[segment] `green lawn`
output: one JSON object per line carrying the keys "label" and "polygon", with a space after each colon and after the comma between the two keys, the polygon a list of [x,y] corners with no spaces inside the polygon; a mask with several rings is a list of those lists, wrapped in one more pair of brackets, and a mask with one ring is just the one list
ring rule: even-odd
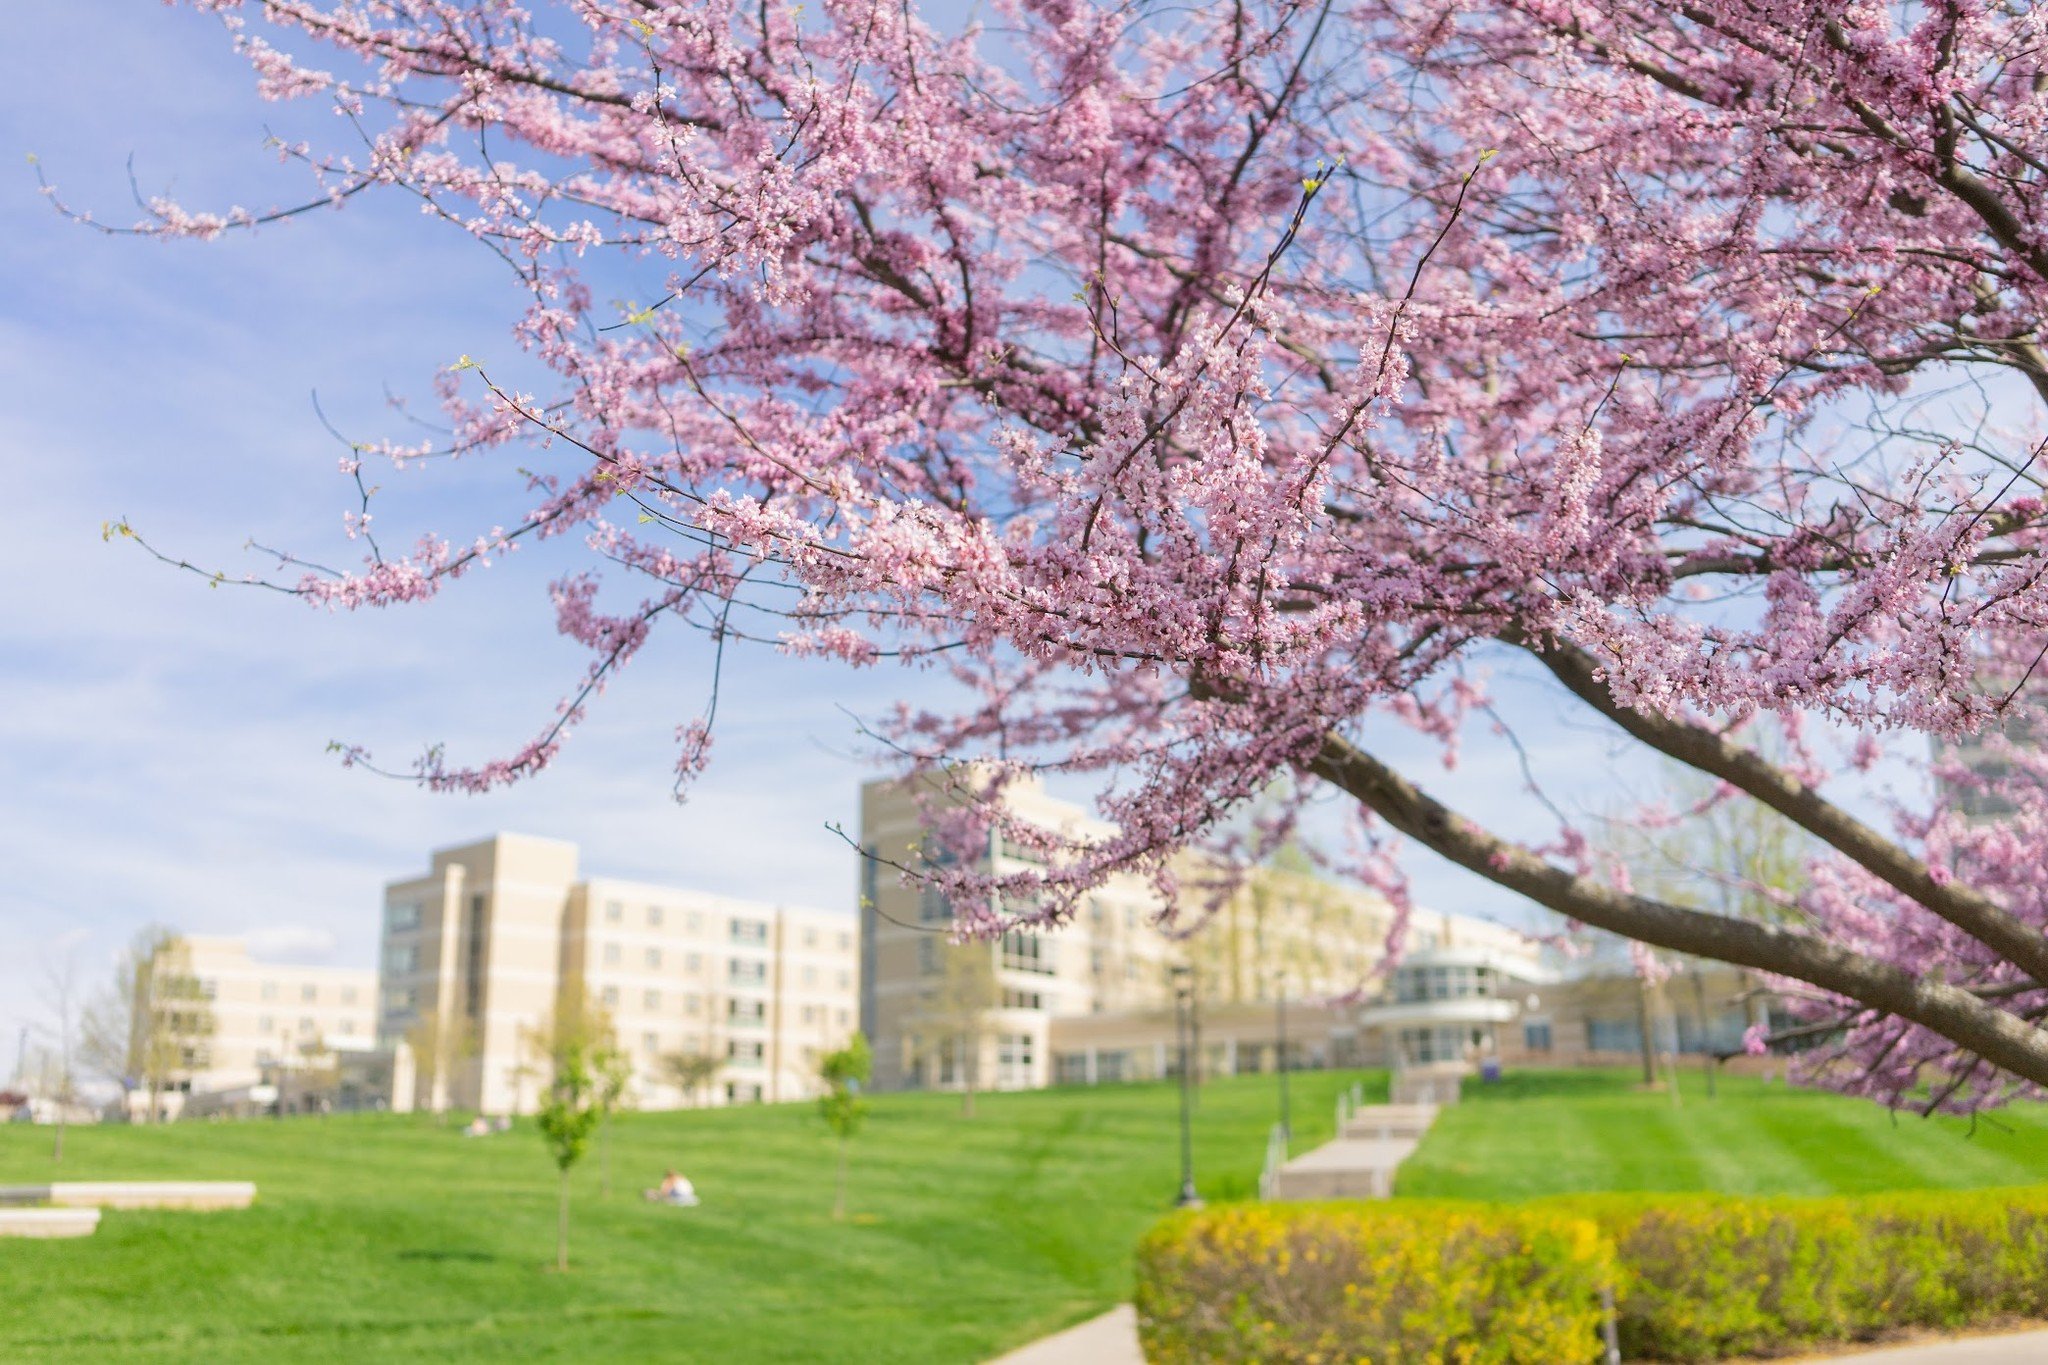
{"label": "green lawn", "polygon": [[1921,1188],[1969,1188],[2048,1182],[2048,1105],[2015,1106],[1978,1122],[1973,1135],[1968,1120],[1893,1115],[1872,1103],[1745,1078],[1722,1077],[1718,1098],[1707,1098],[1704,1080],[1695,1069],[1682,1074],[1677,1105],[1669,1094],[1640,1092],[1635,1072],[1522,1072],[1493,1085],[1467,1084],[1465,1102],[1444,1110],[1416,1153],[1403,1165],[1396,1184],[1399,1195],[1514,1200],[1552,1194],[1595,1191],[1714,1191],[1736,1194],[1821,1194]]}
{"label": "green lawn", "polygon": [[[1090,1315],[1129,1295],[1129,1251],[1177,1189],[1176,1092],[1150,1085],[982,1097],[979,1117],[963,1121],[951,1096],[879,1096],[855,1152],[854,1220],[832,1222],[830,1145],[811,1107],[785,1106],[623,1117],[613,1128],[614,1195],[600,1198],[597,1154],[577,1176],[573,1271],[552,1273],[553,1173],[531,1128],[473,1141],[420,1116],[74,1129],[61,1178],[254,1178],[262,1192],[255,1209],[225,1214],[110,1212],[96,1237],[66,1242],[0,1241],[0,1361],[644,1360],[739,1362],[974,1362]],[[1513,1074],[1446,1111],[1399,1177],[1402,1195],[1511,1199],[1594,1189],[1797,1193],[2048,1182],[2048,1107],[2022,1106],[1989,1125],[1898,1117],[1861,1102],[1730,1077],[1709,1101],[1696,1074],[1686,1076],[1680,1098],[1635,1092],[1628,1072]],[[1211,1082],[1197,1116],[1197,1164],[1205,1197],[1250,1197],[1275,1109],[1271,1077]],[[1329,1137],[1334,1096],[1356,1077],[1313,1072],[1294,1077],[1297,1150]],[[0,1184],[52,1179],[47,1130],[0,1125]],[[693,1211],[647,1205],[636,1195],[670,1164],[690,1175],[707,1202]]]}
{"label": "green lawn", "polygon": [[[108,1212],[97,1235],[73,1241],[0,1240],[0,1361],[639,1360],[741,1362],[972,1362],[1083,1318],[1129,1296],[1131,1247],[1178,1190],[1177,1107],[1171,1087],[1146,1085],[982,1097],[977,1118],[961,1120],[957,1098],[923,1095],[878,1097],[854,1152],[853,1220],[832,1222],[830,1145],[812,1107],[793,1105],[621,1117],[611,1135],[616,1190],[602,1200],[596,1151],[576,1177],[572,1272],[552,1273],[553,1171],[532,1128],[470,1140],[419,1116],[392,1116],[74,1129],[59,1178],[232,1178],[258,1181],[259,1204],[241,1213]],[[1275,1107],[1273,1079],[1246,1077],[1205,1086],[1197,1120],[1197,1167],[1207,1198],[1252,1194]],[[0,1124],[0,1184],[52,1179],[47,1130]],[[1310,1143],[1329,1137],[1336,1093],[1356,1076],[1314,1072],[1293,1077],[1297,1131]],[[671,1164],[692,1178],[706,1203],[690,1211],[646,1204],[637,1195]]]}

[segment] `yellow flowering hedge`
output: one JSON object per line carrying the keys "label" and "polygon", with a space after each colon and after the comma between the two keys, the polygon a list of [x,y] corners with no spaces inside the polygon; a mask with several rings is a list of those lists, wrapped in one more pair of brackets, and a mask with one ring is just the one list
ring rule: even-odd
{"label": "yellow flowering hedge", "polygon": [[1599,1287],[1614,1275],[1611,1247],[1592,1220],[1569,1212],[1404,1201],[1344,1204],[1245,1204],[1174,1216],[1141,1243],[1136,1301],[1147,1360],[1157,1365],[1189,1362],[1253,1361],[1315,1365],[1577,1365],[1600,1359]]}
{"label": "yellow flowering hedge", "polygon": [[1592,1217],[1615,1247],[1620,1267],[1618,1319],[1624,1359],[1693,1362],[1873,1338],[1898,1327],[1953,1328],[2008,1318],[2048,1316],[2048,1189],[1924,1192],[1833,1198],[1745,1198],[1704,1195],[1614,1196],[1538,1201],[1544,1206]]}
{"label": "yellow flowering hedge", "polygon": [[1156,1363],[1252,1361],[1316,1365],[1575,1365],[1602,1359],[1600,1288],[1614,1288],[1623,1358],[1633,1361],[1696,1362],[1869,1339],[1901,1327],[1952,1328],[2048,1314],[2048,1188],[1808,1199],[1675,1195],[1581,1196],[1511,1206],[1399,1200],[1374,1203],[1246,1204],[1175,1216],[1157,1226],[1140,1247],[1137,1303],[1148,1360]]}

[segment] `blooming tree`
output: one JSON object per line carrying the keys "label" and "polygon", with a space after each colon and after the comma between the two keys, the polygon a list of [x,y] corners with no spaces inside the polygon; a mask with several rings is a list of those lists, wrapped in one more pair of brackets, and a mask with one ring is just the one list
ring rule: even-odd
{"label": "blooming tree", "polygon": [[[1978,1105],[2048,1078],[2048,910],[2038,883],[2045,804],[2025,754],[1950,772],[1943,797],[1994,782],[2003,815],[1987,824],[1944,806],[1877,829],[1822,789],[1836,738],[1866,766],[1890,731],[1956,739],[2011,720],[2048,640],[2039,448],[2048,274],[2048,8],[2005,0],[1885,4],[1836,0],[1230,0],[1195,6],[1031,0],[920,10],[903,0],[535,0],[187,0],[224,22],[271,98],[333,101],[353,141],[281,147],[320,183],[309,204],[217,215],[162,201],[141,230],[203,238],[369,191],[404,196],[501,259],[528,297],[516,370],[462,358],[440,380],[459,452],[533,468],[528,502],[393,554],[367,535],[364,564],[338,573],[289,560],[281,584],[319,606],[380,607],[431,598],[489,556],[559,537],[589,548],[553,587],[559,625],[592,659],[547,730],[509,758],[464,768],[433,752],[413,772],[433,788],[480,790],[544,768],[590,698],[659,625],[846,661],[949,670],[974,700],[943,714],[904,710],[886,734],[907,765],[972,797],[940,820],[949,839],[1001,833],[1048,856],[1046,870],[998,875],[963,859],[910,867],[956,899],[1060,923],[1090,885],[1135,870],[1175,894],[1174,868],[1282,774],[1348,794],[1382,839],[1406,839],[1580,922],[1806,983],[1870,1089],[1896,1096],[1938,1073],[1937,1103]],[[1384,756],[1397,725],[1441,741],[1493,743],[1482,672],[1507,656],[1534,661],[1564,696],[1635,741],[1778,813],[1827,851],[1812,892],[1780,923],[1639,896],[1564,822],[1542,847],[1514,842],[1449,810]],[[1100,805],[1119,833],[1073,847],[1003,814],[1001,786],[1031,768],[1117,777]],[[1242,854],[1287,838],[1299,807],[1283,804],[1234,837]],[[664,277],[654,297],[606,302],[619,260]],[[707,759],[711,708],[680,731],[683,780]],[[438,452],[388,443],[354,448],[346,468]]]}

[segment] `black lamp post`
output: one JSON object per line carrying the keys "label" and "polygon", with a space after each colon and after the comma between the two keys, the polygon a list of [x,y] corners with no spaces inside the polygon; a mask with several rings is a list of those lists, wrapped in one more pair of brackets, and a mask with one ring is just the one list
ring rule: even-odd
{"label": "black lamp post", "polygon": [[1276,1062],[1279,1086],[1280,1126],[1283,1142],[1291,1141],[1291,1120],[1287,1039],[1286,995],[1285,974],[1284,970],[1276,972],[1276,1013],[1277,1053]]}
{"label": "black lamp post", "polygon": [[1180,1112],[1181,1184],[1175,1207],[1195,1208],[1203,1205],[1194,1185],[1191,1131],[1192,1094],[1189,1037],[1192,991],[1189,982],[1190,970],[1185,965],[1171,968],[1175,997],[1176,1038],[1179,1064]]}

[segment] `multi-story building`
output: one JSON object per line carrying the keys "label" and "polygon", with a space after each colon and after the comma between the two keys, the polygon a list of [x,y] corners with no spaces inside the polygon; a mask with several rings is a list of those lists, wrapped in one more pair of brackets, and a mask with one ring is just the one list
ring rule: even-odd
{"label": "multi-story building", "polygon": [[201,1045],[189,1079],[192,1092],[220,1092],[257,1085],[272,1066],[300,1063],[326,1049],[371,1040],[376,1032],[377,977],[367,969],[277,964],[253,959],[244,940],[230,937],[189,936],[176,940],[184,956],[180,969],[192,978],[211,1018],[211,1030]]}
{"label": "multi-story building", "polygon": [[[977,1085],[1000,1089],[1161,1076],[1177,1061],[1175,994],[1185,987],[1198,1020],[1200,1063],[1206,1071],[1264,1070],[1276,1066],[1282,1022],[1274,1003],[1283,991],[1297,1003],[1296,1030],[1287,1037],[1289,1065],[1363,1064],[1381,1059],[1363,1055],[1350,1010],[1307,1004],[1375,991],[1394,910],[1379,896],[1296,871],[1262,869],[1204,924],[1162,925],[1157,894],[1139,878],[1118,879],[1091,895],[1070,925],[1046,934],[1012,930],[993,943],[948,944],[951,910],[939,897],[886,872],[889,864],[914,867],[927,852],[923,815],[916,791],[900,782],[874,782],[862,794],[862,866],[862,1025],[874,1045],[878,1088]],[[1405,939],[1416,950],[1457,944],[1533,963],[1536,951],[1521,934],[1474,918],[1417,911]],[[1005,789],[1006,808],[1021,821],[1081,842],[1113,833],[1108,826],[1029,782]],[[982,857],[997,874],[1030,866],[1034,853],[997,835]]]}
{"label": "multi-story building", "polygon": [[[410,1044],[420,1105],[518,1113],[533,1106],[546,1079],[533,1040],[568,991],[604,1008],[631,1066],[630,1096],[642,1107],[795,1099],[815,1092],[817,1060],[844,1043],[855,1027],[857,955],[853,921],[844,915],[737,900],[689,890],[604,878],[580,879],[573,843],[501,833],[485,841],[434,852],[428,874],[386,886],[381,960],[379,1034],[389,1044]],[[664,1058],[693,1053],[718,1060],[718,1067],[700,1093],[686,1095],[671,1082]]]}

